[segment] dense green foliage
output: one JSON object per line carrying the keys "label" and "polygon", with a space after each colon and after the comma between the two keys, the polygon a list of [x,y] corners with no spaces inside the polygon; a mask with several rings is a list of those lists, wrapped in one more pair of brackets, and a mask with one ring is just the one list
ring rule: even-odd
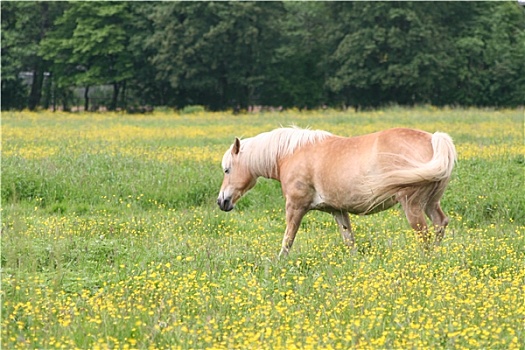
{"label": "dense green foliage", "polygon": [[[138,106],[173,106],[202,105],[214,110],[247,108],[254,105],[312,108],[325,105],[334,106],[374,107],[394,103],[406,105],[422,104],[445,105],[510,106],[523,105],[525,97],[525,10],[516,1],[503,2],[213,2],[2,2],[2,109],[62,105],[67,109],[71,103],[71,87],[85,88],[85,109],[89,108],[90,88],[102,85],[112,85],[110,97],[104,104],[110,109]],[[32,72],[33,78],[27,91],[17,75],[21,72]]]}

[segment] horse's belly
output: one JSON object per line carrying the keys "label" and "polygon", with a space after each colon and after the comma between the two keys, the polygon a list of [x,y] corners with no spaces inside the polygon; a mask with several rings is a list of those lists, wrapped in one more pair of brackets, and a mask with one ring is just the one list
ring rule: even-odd
{"label": "horse's belly", "polygon": [[[361,208],[356,214],[364,215],[368,215],[380,212],[388,209],[392,207],[399,202],[393,197],[381,203],[378,203],[374,205],[370,208],[365,209]],[[349,212],[354,213],[349,210],[348,209]]]}
{"label": "horse's belly", "polygon": [[346,196],[343,194],[339,194],[334,198],[329,195],[325,195],[317,193],[314,197],[313,201],[309,209],[329,212],[342,210],[355,215],[367,215],[377,213],[388,209],[398,203],[394,196],[393,197],[381,203],[377,203],[371,206],[363,206],[362,202],[354,201],[350,193]]}

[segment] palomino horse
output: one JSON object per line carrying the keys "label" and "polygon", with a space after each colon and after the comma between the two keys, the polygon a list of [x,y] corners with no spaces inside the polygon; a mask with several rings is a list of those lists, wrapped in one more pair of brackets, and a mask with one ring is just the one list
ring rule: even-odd
{"label": "palomino horse", "polygon": [[344,241],[349,246],[354,246],[354,241],[348,213],[365,215],[385,210],[400,202],[412,228],[417,232],[425,243],[430,242],[425,214],[429,217],[435,228],[437,244],[443,237],[448,221],[440,206],[440,200],[449,181],[456,159],[456,152],[452,140],[447,134],[439,132],[432,134],[420,130],[397,128],[360,136],[347,138],[333,135],[325,131],[294,128],[281,128],[242,140],[236,139],[224,156],[222,162],[224,177],[217,202],[222,211],[232,211],[237,200],[255,185],[258,177],[270,178],[280,181],[286,202],[286,228],[279,256],[288,255],[303,217],[309,210],[321,210],[332,214],[335,218]]}

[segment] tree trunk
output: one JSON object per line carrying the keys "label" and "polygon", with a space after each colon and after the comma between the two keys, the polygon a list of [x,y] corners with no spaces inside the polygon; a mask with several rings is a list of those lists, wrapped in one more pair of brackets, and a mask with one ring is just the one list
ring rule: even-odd
{"label": "tree trunk", "polygon": [[111,111],[115,111],[117,107],[119,93],[120,87],[119,83],[113,83],[113,94],[111,103],[109,107],[110,112]]}
{"label": "tree trunk", "polygon": [[121,102],[120,105],[123,111],[124,110],[127,108],[126,94],[127,92],[127,85],[125,80],[122,84]]}
{"label": "tree trunk", "polygon": [[[38,106],[40,102],[42,95],[42,89],[44,78],[44,73],[46,69],[46,66],[43,60],[39,57],[35,57],[36,61],[34,66],[33,75],[33,80],[31,86],[30,94],[28,102],[28,108],[31,110],[35,110]],[[49,8],[48,3],[44,2],[39,3],[40,9],[40,14],[41,18],[40,23],[40,29],[38,41],[39,43],[44,37],[46,32],[49,25],[48,20],[49,22],[48,14]]]}
{"label": "tree trunk", "polygon": [[48,77],[44,76],[43,80],[43,97],[44,95],[43,104],[43,108],[47,110],[50,106],[52,102],[52,78],[51,74],[48,74]]}
{"label": "tree trunk", "polygon": [[89,86],[87,86],[85,87],[84,100],[84,110],[85,112],[89,111]]}
{"label": "tree trunk", "polygon": [[41,98],[42,92],[42,88],[44,72],[39,63],[35,68],[33,72],[33,80],[31,85],[31,89],[28,104],[28,108],[33,111],[38,107]]}

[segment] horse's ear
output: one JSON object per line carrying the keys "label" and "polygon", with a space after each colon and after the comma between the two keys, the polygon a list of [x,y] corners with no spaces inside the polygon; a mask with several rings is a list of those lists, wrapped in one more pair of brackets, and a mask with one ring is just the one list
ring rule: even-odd
{"label": "horse's ear", "polygon": [[232,150],[232,155],[237,155],[240,151],[241,146],[240,141],[238,138],[236,138],[233,145]]}

